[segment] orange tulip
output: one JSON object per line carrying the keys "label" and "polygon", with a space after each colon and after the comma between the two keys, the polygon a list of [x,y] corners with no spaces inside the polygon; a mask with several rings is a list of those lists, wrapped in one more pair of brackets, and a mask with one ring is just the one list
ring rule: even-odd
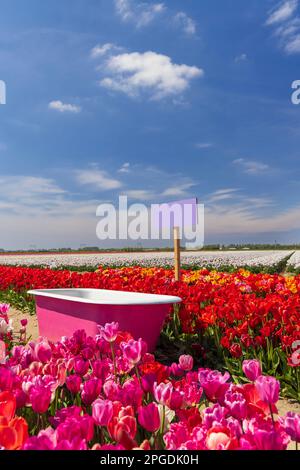
{"label": "orange tulip", "polygon": [[8,391],[5,391],[0,393],[0,415],[1,417],[5,417],[9,421],[13,418],[16,410],[16,401],[15,397],[12,393]]}
{"label": "orange tulip", "polygon": [[7,391],[0,393],[0,446],[8,450],[15,450],[21,448],[28,436],[28,427],[27,423],[24,418],[20,417],[14,417],[16,408],[16,400],[14,396],[11,392]]}

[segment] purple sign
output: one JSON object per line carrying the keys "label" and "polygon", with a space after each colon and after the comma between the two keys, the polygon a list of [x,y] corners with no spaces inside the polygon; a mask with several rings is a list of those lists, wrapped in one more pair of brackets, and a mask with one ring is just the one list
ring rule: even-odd
{"label": "purple sign", "polygon": [[197,223],[197,216],[198,212],[197,203],[198,205],[197,198],[193,198],[184,200],[169,202],[170,203],[154,204],[152,206],[152,220],[156,227],[158,227],[160,230],[164,228],[171,228],[178,227],[182,229],[186,227],[195,227]]}

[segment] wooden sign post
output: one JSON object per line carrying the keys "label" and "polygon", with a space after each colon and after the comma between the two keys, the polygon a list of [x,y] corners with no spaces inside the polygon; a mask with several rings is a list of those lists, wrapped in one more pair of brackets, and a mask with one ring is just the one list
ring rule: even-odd
{"label": "wooden sign post", "polygon": [[178,281],[179,281],[181,276],[180,275],[180,228],[178,227],[174,227],[173,231],[174,237],[174,251],[175,271],[175,280]]}
{"label": "wooden sign post", "polygon": [[159,204],[155,205],[154,216],[154,223],[159,230],[163,230],[163,228],[168,228],[168,236],[172,236],[171,231],[173,230],[174,249],[175,279],[178,282],[181,278],[180,254],[181,248],[181,239],[187,238],[185,230],[197,226],[197,216],[198,212],[197,203],[197,198],[184,199],[186,200],[174,201],[169,203]]}

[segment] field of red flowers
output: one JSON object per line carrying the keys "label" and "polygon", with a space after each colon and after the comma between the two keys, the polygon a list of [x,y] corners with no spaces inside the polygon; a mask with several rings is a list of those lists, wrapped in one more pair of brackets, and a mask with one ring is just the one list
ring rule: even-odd
{"label": "field of red flowers", "polygon": [[199,365],[228,370],[236,380],[242,376],[242,359],[258,359],[263,366],[264,372],[277,377],[281,382],[283,395],[300,400],[299,382],[300,346],[300,276],[291,277],[263,274],[252,274],[244,270],[229,274],[206,270],[196,271],[183,271],[181,282],[175,282],[171,270],[156,268],[130,268],[106,269],[100,268],[96,273],[81,273],[58,270],[1,266],[0,271],[0,290],[4,293],[14,293],[26,299],[26,290],[33,288],[83,287],[110,289],[177,295],[184,299],[180,308],[171,312],[163,333],[160,350],[166,359],[171,358],[172,353],[191,353]]}

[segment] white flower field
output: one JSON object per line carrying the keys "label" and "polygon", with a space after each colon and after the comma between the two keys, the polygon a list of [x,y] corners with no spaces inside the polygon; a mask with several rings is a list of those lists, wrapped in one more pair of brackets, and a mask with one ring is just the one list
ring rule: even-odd
{"label": "white flower field", "polygon": [[[139,252],[137,253],[65,253],[61,254],[57,253],[37,254],[20,254],[14,255],[4,254],[0,256],[0,265],[28,266],[42,266],[54,268],[59,268],[64,266],[81,267],[115,266],[128,266],[137,265],[146,267],[157,266],[173,266],[173,252]],[[292,258],[289,262],[300,266],[300,252],[295,252],[293,256],[292,251],[283,251],[227,251],[211,252],[207,251],[189,252],[183,252],[181,258],[181,265],[205,267],[210,267],[218,269],[225,266],[230,266],[237,268],[246,266],[253,267],[263,267],[270,268],[275,267],[292,254]]]}

